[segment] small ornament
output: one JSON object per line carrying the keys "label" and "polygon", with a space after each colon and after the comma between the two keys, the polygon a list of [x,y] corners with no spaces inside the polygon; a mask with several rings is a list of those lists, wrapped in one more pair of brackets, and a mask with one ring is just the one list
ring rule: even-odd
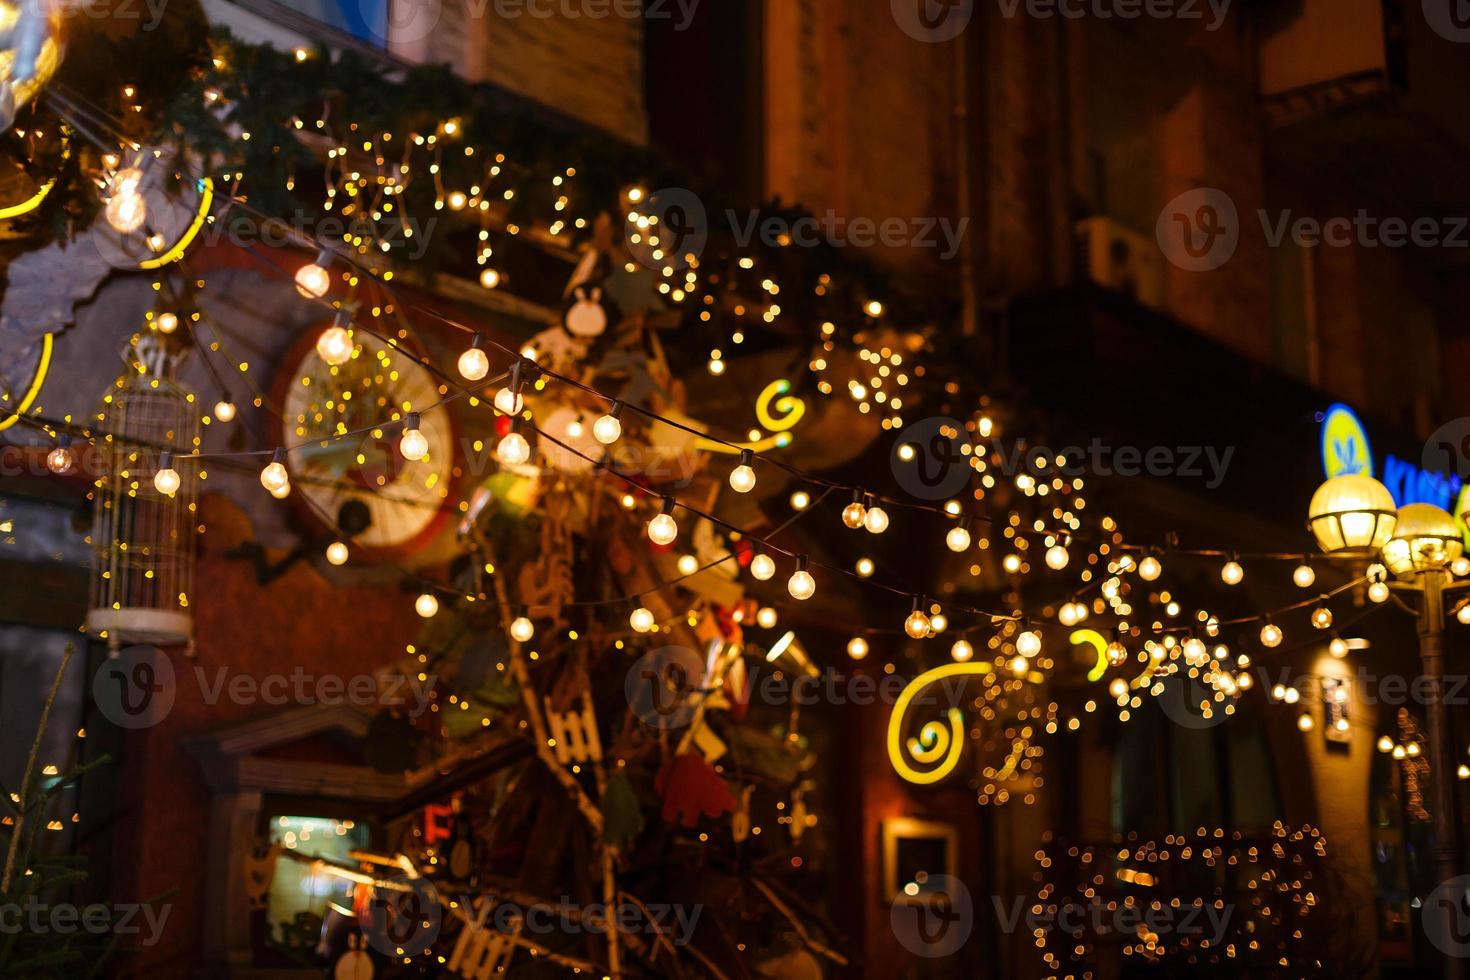
{"label": "small ornament", "polygon": [[578,286],[573,292],[573,301],[564,314],[564,326],[568,333],[579,339],[589,340],[599,337],[605,333],[611,319],[611,303],[604,301],[604,293],[600,286]]}
{"label": "small ornament", "polygon": [[554,741],[554,751],[558,762],[564,765],[603,760],[602,749],[596,723],[589,700],[584,699],[582,710],[559,713],[554,711],[548,698],[545,703],[550,738]]}
{"label": "small ornament", "polygon": [[703,818],[719,818],[735,809],[736,802],[725,782],[699,753],[686,753],[672,759],[663,766],[655,781],[655,787],[663,799],[661,816],[664,821],[692,828]]}
{"label": "small ornament", "polygon": [[355,933],[349,935],[349,949],[337,960],[333,972],[334,980],[372,980],[374,973],[371,957],[360,945],[360,936]]}

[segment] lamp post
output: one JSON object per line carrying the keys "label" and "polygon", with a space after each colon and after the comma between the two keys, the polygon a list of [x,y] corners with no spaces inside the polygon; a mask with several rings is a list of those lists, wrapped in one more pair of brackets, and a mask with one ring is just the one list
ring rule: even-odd
{"label": "lamp post", "polygon": [[[1331,478],[1313,495],[1308,523],[1324,553],[1367,558],[1378,556],[1396,580],[1390,587],[1420,594],[1417,611],[1400,600],[1397,604],[1417,617],[1421,661],[1427,689],[1427,729],[1433,784],[1433,855],[1437,877],[1444,883],[1459,875],[1460,849],[1455,779],[1444,693],[1444,594],[1470,583],[1453,583],[1449,565],[1464,552],[1463,540],[1453,515],[1429,504],[1409,504],[1394,512],[1391,493],[1371,477],[1358,474]],[[1443,974],[1450,980],[1463,980],[1465,960],[1446,951]],[[1441,935],[1454,935],[1458,911],[1447,906],[1423,909],[1424,916],[1441,915],[1449,920]]]}

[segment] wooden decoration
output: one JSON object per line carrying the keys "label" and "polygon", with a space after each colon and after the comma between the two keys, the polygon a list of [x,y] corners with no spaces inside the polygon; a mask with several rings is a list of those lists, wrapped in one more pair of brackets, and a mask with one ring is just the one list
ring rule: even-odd
{"label": "wooden decoration", "polygon": [[575,763],[581,764],[589,761],[600,762],[603,758],[600,740],[590,701],[583,699],[582,709],[563,713],[555,711],[550,701],[546,698],[545,703],[549,736],[555,741],[554,749],[557,761],[563,765]]}

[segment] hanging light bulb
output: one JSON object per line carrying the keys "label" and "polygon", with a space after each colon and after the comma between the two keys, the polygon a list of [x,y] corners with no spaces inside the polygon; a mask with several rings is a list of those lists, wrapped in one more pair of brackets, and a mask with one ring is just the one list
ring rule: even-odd
{"label": "hanging light bulb", "polygon": [[1040,653],[1042,646],[1040,634],[1034,631],[1027,630],[1019,634],[1015,642],[1017,653],[1028,660],[1032,659]]}
{"label": "hanging light bulb", "polygon": [[510,430],[500,441],[497,447],[497,458],[503,464],[509,466],[517,466],[525,464],[530,459],[531,451],[528,441],[519,433],[517,424],[513,422]]}
{"label": "hanging light bulb", "polygon": [[873,503],[870,498],[863,521],[864,525],[869,532],[875,534],[880,534],[886,531],[889,525],[889,519],[887,513],[880,505]]}
{"label": "hanging light bulb", "polygon": [[928,636],[931,628],[931,622],[929,616],[923,611],[923,601],[921,597],[915,596],[911,613],[907,617],[904,624],[904,628],[907,635],[914,639],[922,639]]}
{"label": "hanging light bulb", "polygon": [[348,561],[349,555],[349,549],[346,543],[340,541],[335,541],[328,545],[325,552],[325,556],[328,563],[334,566],[342,566]]}
{"label": "hanging light bulb", "polygon": [[215,405],[213,411],[214,416],[218,421],[227,423],[234,420],[237,414],[237,409],[233,402],[227,397],[220,399]]}
{"label": "hanging light bulb", "polygon": [[951,646],[951,653],[952,659],[956,662],[962,663],[970,661],[974,655],[974,648],[966,639],[959,639]]}
{"label": "hanging light bulb", "polygon": [[647,535],[652,542],[658,545],[665,546],[671,544],[676,538],[678,534],[678,526],[672,515],[674,504],[673,498],[665,497],[659,514],[650,521],[647,527]]}
{"label": "hanging light bulb", "polygon": [[522,613],[512,621],[509,631],[512,638],[518,642],[523,643],[530,641],[534,635],[535,630],[532,621]]}
{"label": "hanging light bulb", "polygon": [[1058,620],[1062,625],[1070,627],[1075,625],[1079,622],[1075,608],[1073,603],[1069,601],[1063,604],[1059,609],[1057,615]]}
{"label": "hanging light bulb", "polygon": [[1390,590],[1388,585],[1382,581],[1375,581],[1368,587],[1368,596],[1370,600],[1376,603],[1386,602],[1390,595]]}
{"label": "hanging light bulb", "polygon": [[114,230],[122,234],[130,234],[141,228],[147,218],[147,203],[139,188],[144,176],[142,169],[133,166],[119,171],[114,175],[110,187],[110,196],[105,208],[105,219]]}
{"label": "hanging light bulb", "polygon": [[71,470],[75,463],[75,456],[70,447],[71,440],[68,435],[63,434],[58,436],[56,445],[48,454],[46,458],[46,464],[49,471],[55,474],[63,474]]}
{"label": "hanging light bulb", "polygon": [[776,573],[776,564],[770,556],[763,552],[758,552],[753,556],[750,566],[751,575],[757,580],[764,581],[771,579]]}
{"label": "hanging light bulb", "polygon": [[155,317],[153,322],[155,327],[159,332],[167,335],[175,332],[179,323],[179,318],[174,312],[164,312]]}
{"label": "hanging light bulb", "polygon": [[332,366],[340,366],[350,360],[355,347],[350,334],[345,325],[346,315],[339,311],[332,325],[322,332],[316,342],[316,351],[325,363]]}
{"label": "hanging light bulb", "polygon": [[1300,731],[1306,732],[1310,731],[1315,727],[1315,723],[1309,712],[1304,712],[1298,717],[1297,726]]}
{"label": "hanging light bulb", "polygon": [[752,467],[753,457],[752,451],[748,449],[742,449],[740,456],[740,462],[731,472],[729,476],[729,486],[738,493],[748,493],[753,489],[756,483],[756,475]]}
{"label": "hanging light bulb", "polygon": [[1237,585],[1243,580],[1244,574],[1243,568],[1238,561],[1232,559],[1223,565],[1220,573],[1222,581],[1226,584],[1232,586]]}
{"label": "hanging light bulb", "polygon": [[181,486],[181,479],[178,473],[172,466],[172,453],[168,451],[163,451],[160,456],[159,468],[154,475],[154,485],[158,492],[171,498]]}
{"label": "hanging light bulb", "polygon": [[1450,569],[1453,575],[1460,578],[1470,576],[1470,558],[1462,555],[1451,561]]}
{"label": "hanging light bulb", "polygon": [[500,274],[496,269],[487,267],[480,274],[479,281],[483,288],[490,290],[497,288],[501,280]]}
{"label": "hanging light bulb", "polygon": [[1010,671],[1017,677],[1024,678],[1029,671],[1030,667],[1028,660],[1023,656],[1018,655],[1009,662]]}
{"label": "hanging light bulb", "polygon": [[284,464],[285,460],[285,449],[279,447],[274,450],[272,461],[263,468],[260,477],[260,482],[264,488],[278,498],[285,496],[289,489],[289,475]]}
{"label": "hanging light bulb", "polygon": [[1305,560],[1294,569],[1292,576],[1293,583],[1298,587],[1304,589],[1309,588],[1316,582],[1316,574],[1314,569]]}
{"label": "hanging light bulb", "polygon": [[947,629],[948,623],[947,616],[942,612],[937,612],[930,616],[930,633],[936,635],[943,632]]}
{"label": "hanging light bulb", "polygon": [[858,575],[863,578],[867,578],[872,576],[875,570],[875,565],[871,557],[863,556],[855,564],[855,570]]}
{"label": "hanging light bulb", "polygon": [[1262,645],[1269,648],[1273,648],[1279,646],[1284,638],[1282,630],[1274,624],[1268,622],[1261,628],[1260,635],[1260,641]]}
{"label": "hanging light bulb", "polygon": [[305,299],[320,299],[327,294],[331,283],[328,267],[332,260],[331,250],[322,249],[315,260],[301,267],[295,275],[295,283],[297,290]]}
{"label": "hanging light bulb", "polygon": [[685,554],[680,556],[676,564],[677,569],[680,574],[684,576],[691,576],[698,572],[700,567],[699,561],[697,557],[691,554]]}
{"label": "hanging light bulb", "polygon": [[1208,651],[1203,641],[1195,637],[1187,638],[1182,647],[1183,656],[1188,665],[1196,667],[1203,666],[1209,659]]}
{"label": "hanging light bulb", "polygon": [[406,416],[402,434],[399,443],[399,451],[405,459],[411,461],[420,461],[428,454],[429,448],[428,442],[420,428],[420,417],[418,413],[410,412]]}
{"label": "hanging light bulb", "polygon": [[815,593],[815,582],[808,570],[808,559],[805,555],[798,557],[797,568],[788,581],[788,591],[791,596],[799,600],[807,600]]}
{"label": "hanging light bulb", "polygon": [[1470,602],[1460,606],[1456,613],[1457,620],[1462,624],[1470,624]]}
{"label": "hanging light bulb", "polygon": [[778,613],[773,607],[762,607],[758,610],[756,618],[757,625],[764,629],[771,629],[775,627],[778,621]]}
{"label": "hanging light bulb", "polygon": [[1145,581],[1155,581],[1160,577],[1162,570],[1162,564],[1155,556],[1147,555],[1138,564],[1138,576]]}
{"label": "hanging light bulb", "polygon": [[1329,644],[1329,652],[1334,658],[1342,659],[1348,656],[1350,649],[1348,644],[1342,637],[1334,637]]}
{"label": "hanging light bulb", "polygon": [[652,612],[640,603],[632,612],[629,618],[630,627],[639,633],[648,633],[655,627],[655,618]]}
{"label": "hanging light bulb", "polygon": [[1330,628],[1333,622],[1333,615],[1331,609],[1324,605],[1314,609],[1311,615],[1311,623],[1315,628],[1323,630]]}
{"label": "hanging light bulb", "polygon": [[971,536],[962,518],[949,531],[946,536],[946,545],[952,552],[961,553],[967,550],[971,543]]}
{"label": "hanging light bulb", "polygon": [[863,526],[866,512],[863,502],[862,490],[855,490],[852,501],[842,511],[841,518],[845,526],[851,529],[857,529]]}
{"label": "hanging light bulb", "polygon": [[1385,735],[1380,737],[1376,744],[1378,751],[1385,754],[1392,752],[1394,745],[1393,741],[1389,736]]}
{"label": "hanging light bulb", "polygon": [[1002,567],[1007,573],[1014,574],[1020,571],[1023,563],[1021,558],[1016,554],[1012,553],[1006,555],[1002,562]]}
{"label": "hanging light bulb", "polygon": [[615,401],[608,412],[597,419],[593,426],[593,436],[600,443],[604,445],[610,445],[614,443],[621,437],[622,429],[620,418],[624,404],[620,401]]}
{"label": "hanging light bulb", "polygon": [[1067,566],[1070,560],[1069,552],[1064,545],[1057,543],[1050,547],[1045,554],[1045,561],[1049,568],[1056,570],[1062,570]]}
{"label": "hanging light bulb", "polygon": [[793,510],[798,511],[803,511],[811,504],[811,497],[805,490],[797,490],[791,494],[789,502]]}
{"label": "hanging light bulb", "polygon": [[471,382],[477,382],[482,380],[488,375],[490,365],[488,357],[484,351],[481,335],[477,332],[473,337],[470,347],[461,354],[458,360],[458,369],[462,377]]}
{"label": "hanging light bulb", "polygon": [[1129,659],[1129,651],[1121,641],[1114,639],[1106,648],[1105,654],[1110,666],[1117,667],[1127,663]]}
{"label": "hanging light bulb", "polygon": [[439,599],[432,593],[426,592],[419,595],[415,601],[415,610],[420,617],[427,619],[436,615],[440,607]]}
{"label": "hanging light bulb", "polygon": [[493,403],[496,410],[507,416],[518,416],[524,408],[524,401],[522,395],[521,360],[511,366],[508,383],[496,393]]}
{"label": "hanging light bulb", "polygon": [[869,654],[869,645],[865,638],[857,636],[851,639],[847,645],[847,652],[850,658],[856,661],[864,659]]}

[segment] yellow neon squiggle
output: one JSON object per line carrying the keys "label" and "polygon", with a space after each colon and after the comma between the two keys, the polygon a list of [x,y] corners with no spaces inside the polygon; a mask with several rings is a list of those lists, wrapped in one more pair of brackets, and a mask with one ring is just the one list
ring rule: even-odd
{"label": "yellow neon squiggle", "polygon": [[[921,674],[906,687],[896,701],[889,722],[887,740],[890,762],[901,777],[914,784],[925,785],[936,783],[951,774],[957,766],[963,753],[964,741],[964,718],[958,708],[952,707],[946,712],[947,727],[943,721],[930,721],[923,726],[918,738],[903,739],[907,714],[916,697],[932,685],[950,677],[961,676],[982,676],[992,673],[994,668],[990,663],[948,663]],[[919,769],[911,765],[905,753],[922,765],[938,762],[933,768]]]}
{"label": "yellow neon squiggle", "polygon": [[1097,662],[1087,675],[1087,679],[1092,682],[1099,680],[1105,675],[1109,665],[1107,655],[1107,640],[1095,630],[1089,629],[1083,629],[1072,632],[1069,637],[1069,642],[1076,646],[1085,643],[1092,645],[1097,653]]}
{"label": "yellow neon squiggle", "polygon": [[0,220],[7,220],[22,216],[36,209],[45,200],[57,181],[53,178],[42,185],[31,198],[18,204],[6,207],[0,207]]}
{"label": "yellow neon squiggle", "polygon": [[[23,414],[31,408],[39,394],[48,373],[52,357],[54,342],[53,334],[48,333],[43,336],[41,353],[37,368],[24,396],[8,417],[0,420],[0,432],[17,423]],[[0,411],[7,411],[1,407]]]}
{"label": "yellow neon squiggle", "polygon": [[205,177],[199,183],[201,195],[199,208],[190,226],[172,248],[158,256],[140,263],[139,268],[143,270],[153,270],[181,259],[202,228],[209,215],[213,199],[212,179]]}
{"label": "yellow neon squiggle", "polygon": [[[780,379],[766,386],[758,397],[755,408],[757,418],[763,427],[775,434],[756,441],[729,444],[700,437],[695,438],[695,447],[708,452],[736,455],[743,449],[759,452],[788,447],[795,438],[788,432],[805,416],[806,404],[802,399],[789,395],[791,383],[784,379]],[[773,404],[780,417],[773,415],[771,411]]]}

